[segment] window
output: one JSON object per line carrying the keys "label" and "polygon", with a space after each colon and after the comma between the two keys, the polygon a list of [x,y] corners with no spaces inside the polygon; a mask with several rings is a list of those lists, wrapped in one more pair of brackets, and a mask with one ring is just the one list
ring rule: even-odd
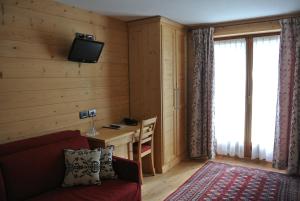
{"label": "window", "polygon": [[244,157],[264,159],[268,161],[272,161],[274,139],[276,111],[278,70],[279,42],[279,35],[273,35],[269,36],[248,36],[244,38],[215,41],[215,130],[217,145],[217,154]]}
{"label": "window", "polygon": [[233,40],[227,40],[215,42],[215,112],[215,134],[217,142],[217,152],[218,154],[234,156],[244,157],[244,140],[245,118],[245,95],[246,89],[245,85],[246,81],[246,39],[235,39]]}

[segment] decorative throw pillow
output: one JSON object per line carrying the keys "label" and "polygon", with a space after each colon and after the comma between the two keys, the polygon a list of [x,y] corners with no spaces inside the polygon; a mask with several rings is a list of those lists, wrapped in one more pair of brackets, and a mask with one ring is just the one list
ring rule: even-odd
{"label": "decorative throw pillow", "polygon": [[116,179],[117,177],[117,176],[113,168],[112,159],[113,154],[114,146],[109,146],[105,148],[100,148],[101,152],[100,163],[100,179]]}
{"label": "decorative throw pillow", "polygon": [[66,168],[64,180],[62,185],[63,187],[67,187],[77,185],[101,184],[100,177],[99,179],[100,167],[100,162],[101,150],[98,149],[94,150],[83,149],[79,150],[74,150],[66,149],[64,150],[65,158],[65,162]]}

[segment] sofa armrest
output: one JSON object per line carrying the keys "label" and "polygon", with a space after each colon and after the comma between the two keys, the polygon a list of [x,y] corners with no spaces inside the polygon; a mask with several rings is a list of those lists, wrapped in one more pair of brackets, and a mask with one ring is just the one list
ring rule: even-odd
{"label": "sofa armrest", "polygon": [[119,179],[132,181],[137,183],[141,184],[141,176],[139,170],[139,163],[138,163],[134,161],[119,157],[113,156],[113,166],[119,178]]}

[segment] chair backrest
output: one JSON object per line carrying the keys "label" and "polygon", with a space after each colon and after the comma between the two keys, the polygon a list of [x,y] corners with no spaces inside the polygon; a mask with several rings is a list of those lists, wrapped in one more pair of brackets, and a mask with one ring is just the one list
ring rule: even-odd
{"label": "chair backrest", "polygon": [[140,128],[139,143],[139,153],[142,145],[147,143],[147,144],[151,146],[151,150],[153,147],[153,140],[154,134],[157,118],[158,117],[154,117],[149,119],[143,120],[142,120]]}

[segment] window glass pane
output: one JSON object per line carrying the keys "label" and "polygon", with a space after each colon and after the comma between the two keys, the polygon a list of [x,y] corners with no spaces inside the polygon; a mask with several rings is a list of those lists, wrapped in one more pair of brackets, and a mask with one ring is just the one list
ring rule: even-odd
{"label": "window glass pane", "polygon": [[273,157],[273,152],[275,128],[276,110],[278,80],[279,43],[280,36],[268,36],[266,37],[257,37],[253,39],[253,85],[252,108],[252,133],[251,137],[252,145],[252,158],[266,159],[268,161],[272,161]]}
{"label": "window glass pane", "polygon": [[245,105],[246,71],[246,43],[245,39],[233,39],[235,40],[216,41],[214,46],[215,50],[215,133],[217,144],[217,154],[235,156],[244,157],[244,141],[245,119]]}

